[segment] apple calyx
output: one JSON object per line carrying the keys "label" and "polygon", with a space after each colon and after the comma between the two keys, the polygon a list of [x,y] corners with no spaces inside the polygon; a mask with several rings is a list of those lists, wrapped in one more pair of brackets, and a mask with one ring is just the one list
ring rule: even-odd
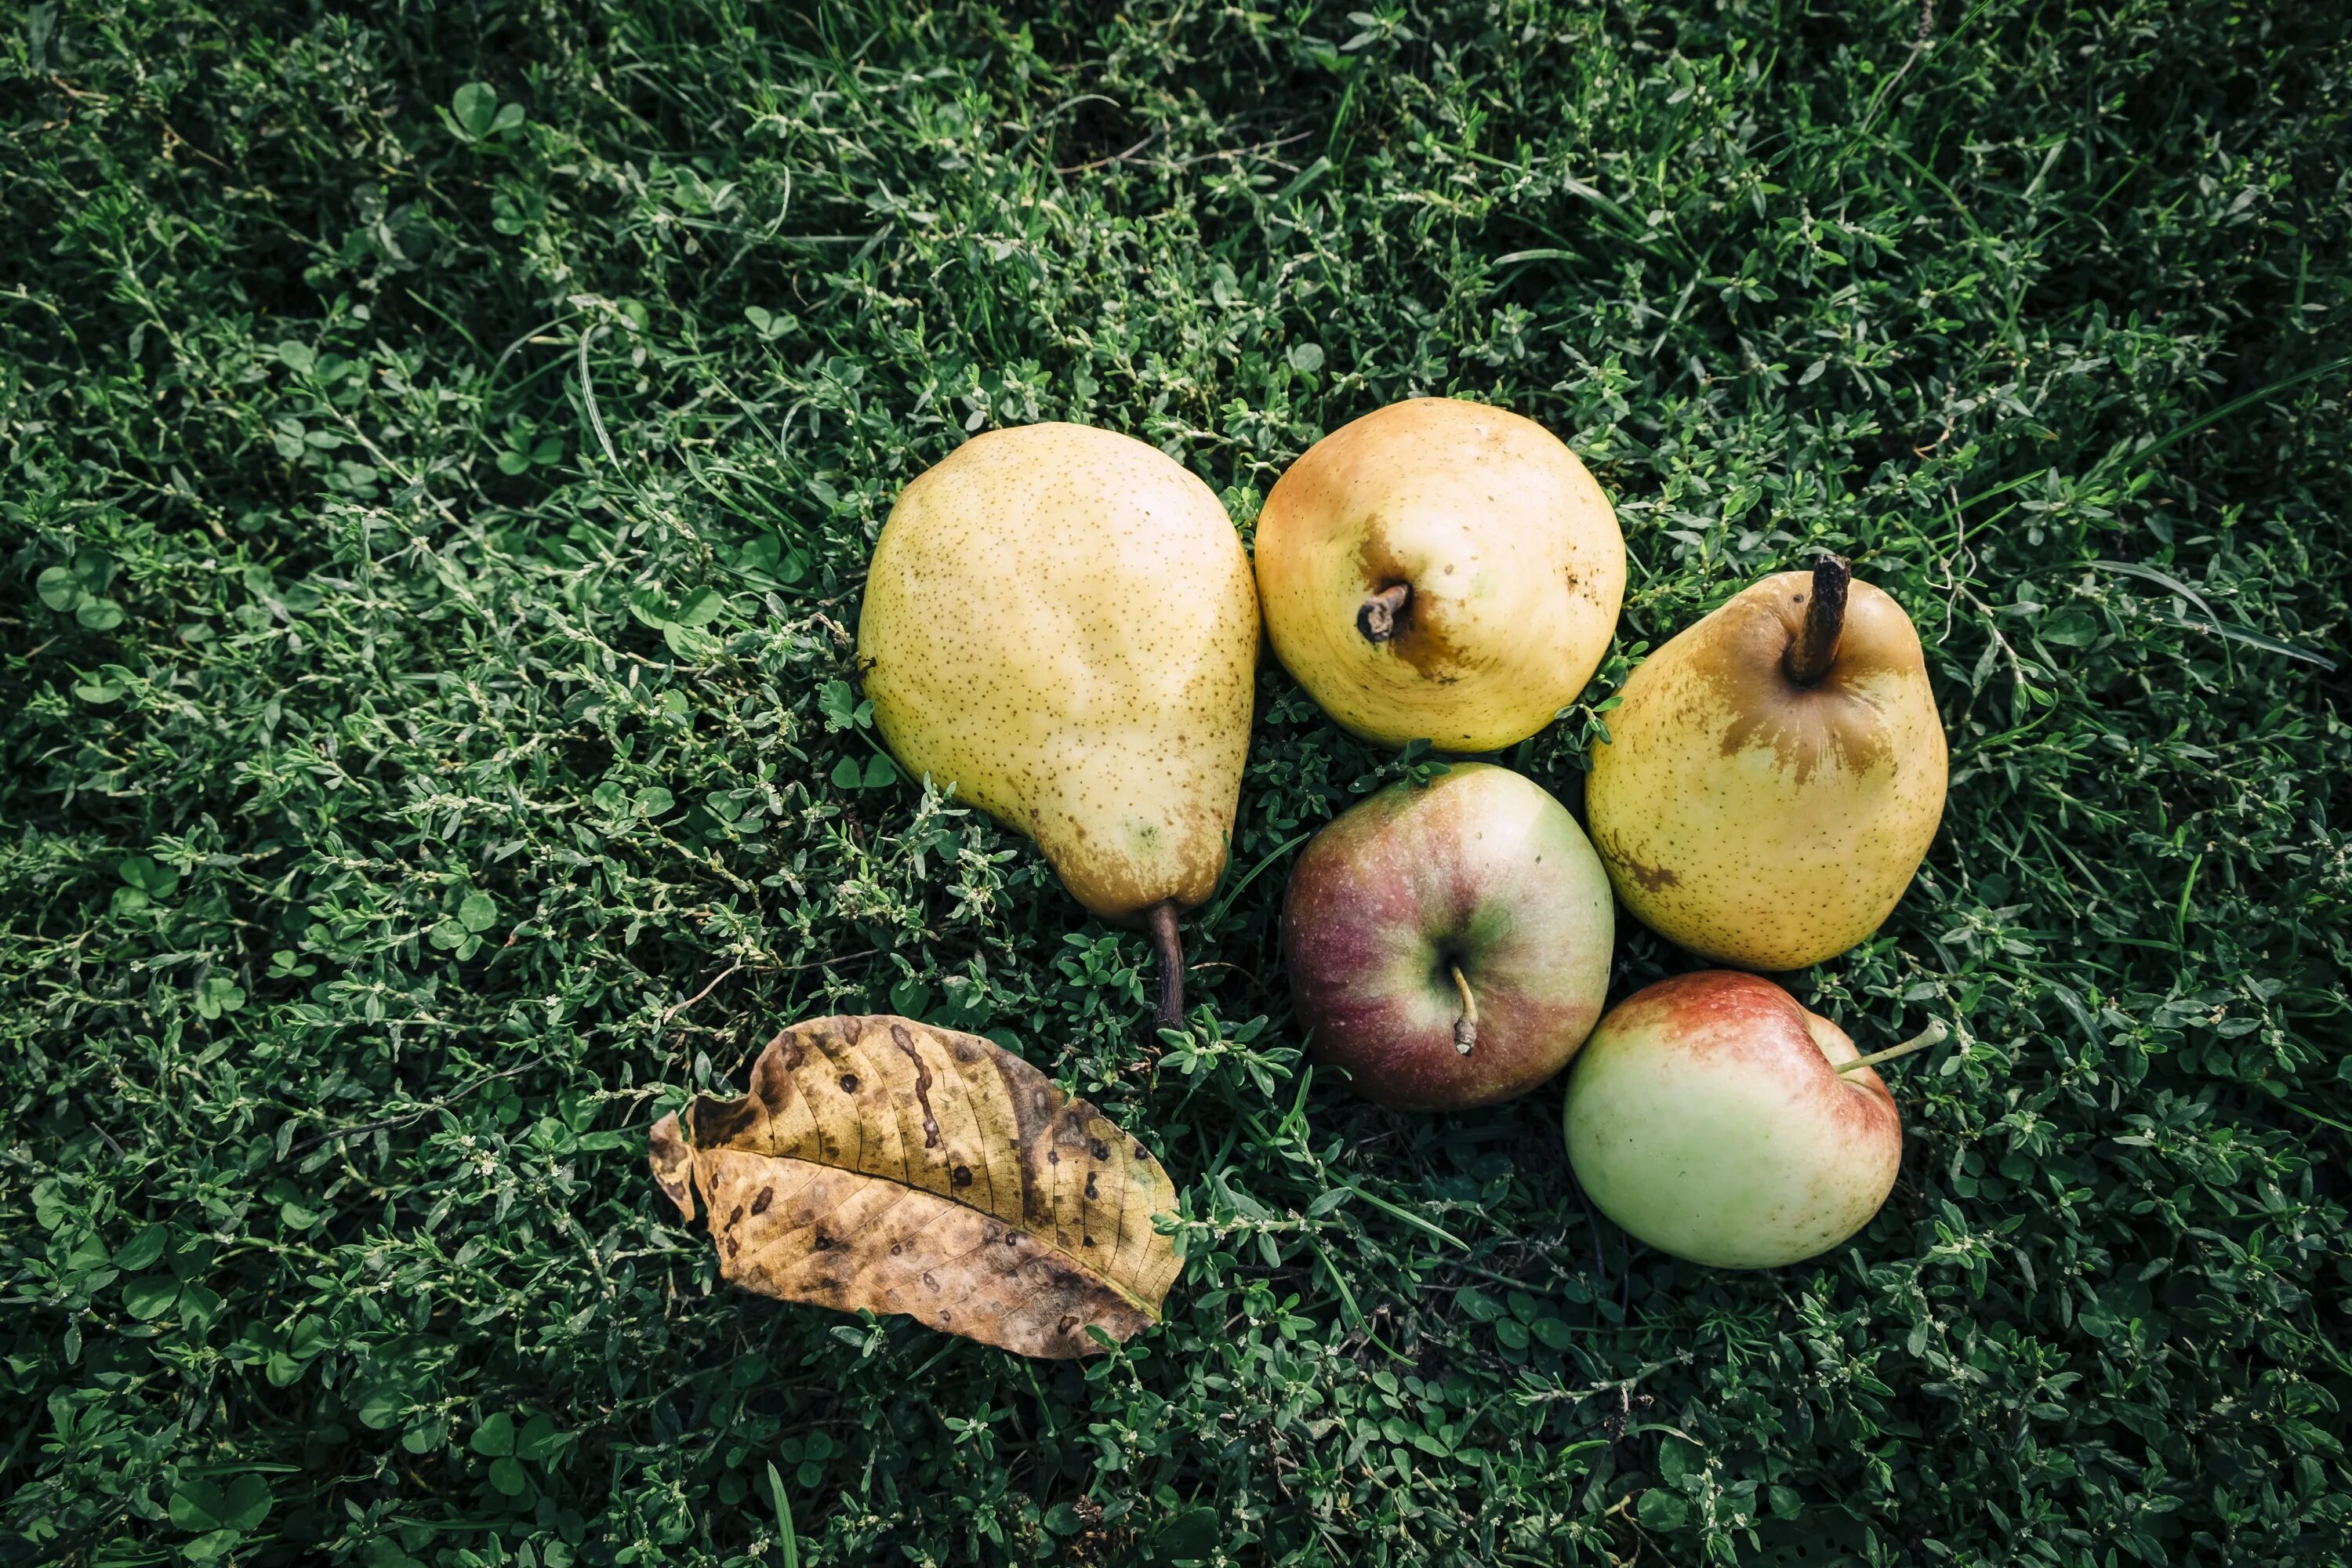
{"label": "apple calyx", "polygon": [[1144,922],[1155,950],[1160,972],[1155,1026],[1160,1028],[1181,1027],[1183,1009],[1183,953],[1177,921],[1177,910],[1173,900],[1164,900],[1144,910]]}
{"label": "apple calyx", "polygon": [[1369,596],[1360,608],[1357,617],[1357,628],[1367,640],[1377,645],[1391,641],[1401,629],[1400,624],[1410,605],[1412,591],[1410,583],[1396,583]]}
{"label": "apple calyx", "polygon": [[1904,1057],[1938,1043],[1948,1037],[1949,1031],[1942,1020],[1931,1020],[1927,1026],[1916,1036],[1895,1046],[1836,1065],[1835,1071],[1843,1074],[1865,1067],[1873,1067]]}
{"label": "apple calyx", "polygon": [[1822,679],[1832,666],[1842,635],[1852,569],[1848,560],[1825,552],[1814,567],[1812,588],[1807,605],[1802,627],[1784,656],[1783,671],[1799,686],[1811,687]]}
{"label": "apple calyx", "polygon": [[1470,987],[1458,965],[1449,963],[1448,969],[1460,998],[1464,1011],[1454,1026],[1453,1037],[1457,1052],[1464,1057],[1470,1057],[1475,1045],[1477,1029],[1477,1012],[1475,998]]}

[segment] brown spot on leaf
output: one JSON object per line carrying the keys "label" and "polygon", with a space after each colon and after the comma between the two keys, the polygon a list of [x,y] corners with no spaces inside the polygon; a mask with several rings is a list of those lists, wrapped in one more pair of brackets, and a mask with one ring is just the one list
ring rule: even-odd
{"label": "brown spot on leaf", "polygon": [[855,1094],[860,1087],[860,1080],[855,1073],[843,1073],[838,1079],[840,1089],[846,1093]]}
{"label": "brown spot on leaf", "polygon": [[772,1185],[762,1187],[751,1205],[750,1211],[754,1215],[764,1215],[772,1205],[774,1198],[774,1189]]}
{"label": "brown spot on leaf", "polygon": [[950,1171],[951,1184],[958,1188],[969,1187],[973,1181],[972,1173],[968,1165],[957,1164]]}

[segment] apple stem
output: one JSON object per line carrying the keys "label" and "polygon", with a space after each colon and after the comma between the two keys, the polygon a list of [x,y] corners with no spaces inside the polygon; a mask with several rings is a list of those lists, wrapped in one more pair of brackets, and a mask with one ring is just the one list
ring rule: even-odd
{"label": "apple stem", "polygon": [[1177,921],[1177,910],[1173,900],[1163,900],[1144,911],[1145,923],[1156,952],[1160,971],[1155,1027],[1180,1028],[1183,1012],[1183,953]]}
{"label": "apple stem", "polygon": [[1842,635],[1851,576],[1851,563],[1838,555],[1824,553],[1814,568],[1812,588],[1801,633],[1789,647],[1784,662],[1786,672],[1798,685],[1811,687],[1824,678],[1832,665]]}
{"label": "apple stem", "polygon": [[1454,1044],[1458,1053],[1465,1057],[1471,1055],[1476,1041],[1477,1010],[1472,991],[1457,964],[1449,964],[1449,971],[1461,1000],[1464,1014],[1456,1021],[1454,1030]]}
{"label": "apple stem", "polygon": [[1838,1065],[1836,1070],[1841,1074],[1865,1067],[1872,1067],[1906,1056],[1937,1044],[1948,1037],[1949,1031],[1942,1020],[1931,1020],[1927,1028],[1913,1037],[1895,1046]]}
{"label": "apple stem", "polygon": [[1367,640],[1376,644],[1387,643],[1397,635],[1400,622],[1407,610],[1412,595],[1410,584],[1400,582],[1369,596],[1360,608],[1356,622],[1360,632]]}

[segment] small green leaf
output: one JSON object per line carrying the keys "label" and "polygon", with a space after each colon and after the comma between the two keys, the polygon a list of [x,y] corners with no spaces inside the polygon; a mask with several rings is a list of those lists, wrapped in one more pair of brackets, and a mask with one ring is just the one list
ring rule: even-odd
{"label": "small green leaf", "polygon": [[314,369],[317,363],[313,349],[300,342],[289,340],[280,342],[275,345],[275,352],[281,363],[299,374],[310,374]]}
{"label": "small green leaf", "polygon": [[526,110],[520,103],[508,102],[499,108],[490,126],[491,133],[498,133],[510,130],[523,123],[526,118]]}
{"label": "small green leaf", "polygon": [[246,993],[227,976],[213,975],[200,982],[195,992],[195,1003],[199,1015],[208,1020],[242,1008],[247,997]]}
{"label": "small green leaf", "polygon": [[1077,1534],[1084,1527],[1084,1521],[1071,1503],[1064,1502],[1055,1504],[1046,1511],[1044,1517],[1045,1527],[1055,1534],[1067,1537]]}
{"label": "small green leaf", "polygon": [[223,1529],[232,1506],[221,1489],[205,1480],[196,1479],[182,1483],[170,1499],[167,1510],[173,1523],[183,1530],[199,1532]]}
{"label": "small green leaf", "polygon": [[671,791],[658,785],[648,785],[638,790],[635,797],[635,804],[640,816],[648,819],[659,817],[673,809],[675,803]]}
{"label": "small green leaf", "polygon": [[450,102],[454,118],[468,137],[478,139],[488,133],[493,129],[498,110],[497,95],[492,88],[482,82],[469,82],[457,89]]}
{"label": "small green leaf", "polygon": [[2056,646],[2074,648],[2086,647],[2098,638],[2099,625],[2090,611],[2078,605],[2062,609],[2042,625],[2039,634],[2043,641]]}
{"label": "small green leaf", "polygon": [[201,1565],[220,1560],[233,1551],[240,1540],[240,1531],[222,1528],[201,1536],[181,1547],[181,1555],[189,1563]]}
{"label": "small green leaf", "polygon": [[716,656],[723,646],[716,637],[686,625],[673,624],[663,628],[664,641],[675,657],[687,663],[701,663]]}
{"label": "small green leaf", "polygon": [[110,599],[94,599],[81,604],[76,613],[77,621],[87,629],[100,632],[109,631],[120,625],[124,618],[123,612],[119,605]]}
{"label": "small green leaf", "polygon": [[541,437],[533,447],[530,455],[530,462],[539,466],[548,466],[560,461],[563,455],[564,447],[561,437],[551,436]]}
{"label": "small green leaf", "polygon": [[478,933],[488,930],[498,921],[498,909],[495,900],[486,892],[478,890],[468,893],[459,906],[457,918],[467,931]]}
{"label": "small green leaf", "polygon": [[542,1413],[530,1417],[519,1435],[516,1452],[518,1458],[536,1462],[542,1462],[551,1458],[560,1446],[562,1436],[551,1416]]}
{"label": "small green leaf", "polygon": [[182,1285],[175,1278],[165,1275],[142,1277],[131,1280],[123,1288],[123,1308],[132,1318],[144,1321],[163,1316],[177,1301]]}
{"label": "small green leaf", "polygon": [[1495,1321],[1505,1314],[1501,1304],[1477,1288],[1465,1286],[1456,1291],[1454,1303],[1463,1313],[1475,1321],[1488,1322]]}
{"label": "small green leaf", "polygon": [[656,629],[663,629],[671,625],[675,617],[675,612],[665,595],[652,586],[641,586],[630,592],[628,606],[633,616],[643,624]]}
{"label": "small green leaf", "polygon": [[1686,1523],[1689,1512],[1687,1501],[1676,1493],[1661,1488],[1652,1488],[1643,1493],[1636,1511],[1642,1524],[1647,1529],[1664,1532],[1679,1530]]}
{"label": "small green leaf", "polygon": [[688,594],[681,603],[673,618],[677,624],[690,627],[701,627],[716,618],[725,608],[725,598],[710,587],[700,587]]}
{"label": "small green leaf", "polygon": [[72,611],[83,597],[85,590],[71,570],[68,566],[57,565],[45,569],[37,578],[37,590],[44,604],[53,611],[63,613]]}
{"label": "small green leaf", "polygon": [[1222,1531],[1216,1510],[1200,1505],[1177,1510],[1160,1528],[1153,1542],[1153,1562],[1165,1564],[1207,1560],[1214,1553]]}
{"label": "small green leaf", "polygon": [[530,466],[530,459],[528,454],[509,448],[501,450],[497,456],[496,464],[501,473],[510,476],[521,474]]}
{"label": "small green leaf", "polygon": [[512,1416],[503,1411],[488,1415],[476,1429],[470,1437],[468,1446],[476,1454],[487,1457],[508,1457],[515,1453],[516,1433]]}
{"label": "small green leaf", "polygon": [[886,787],[895,783],[898,777],[897,771],[887,757],[877,754],[868,759],[864,771],[863,786],[868,789],[877,789]]}
{"label": "small green leaf", "polygon": [[854,757],[844,757],[836,764],[831,773],[831,781],[835,787],[843,789],[856,789],[863,786],[863,771],[857,759]]}
{"label": "small green leaf", "polygon": [[489,1479],[494,1488],[507,1497],[519,1497],[530,1489],[527,1473],[518,1459],[503,1456],[494,1460],[489,1468]]}
{"label": "small green leaf", "polygon": [[358,1402],[356,1411],[362,1424],[372,1429],[383,1431],[400,1421],[409,1404],[402,1391],[388,1386],[369,1390]]}
{"label": "small green leaf", "polygon": [[1312,342],[1302,342],[1294,345],[1286,352],[1286,360],[1292,369],[1302,374],[1310,374],[1319,371],[1325,363],[1325,353],[1318,344]]}
{"label": "small green leaf", "polygon": [[818,707],[829,731],[837,731],[848,730],[854,726],[858,701],[854,689],[845,680],[835,679],[826,682],[818,692]]}
{"label": "small green leaf", "polygon": [[77,551],[70,563],[73,575],[84,589],[93,595],[102,594],[112,581],[116,567],[113,558],[102,551],[84,547]]}
{"label": "small green leaf", "polygon": [[150,857],[142,853],[126,857],[118,866],[118,875],[124,883],[155,898],[168,898],[178,887],[179,876],[176,870],[161,866]]}
{"label": "small green leaf", "polygon": [[160,1258],[169,1236],[168,1226],[159,1223],[148,1225],[112,1256],[110,1262],[115,1268],[127,1272],[134,1272],[147,1268]]}
{"label": "small green leaf", "polygon": [[220,1518],[225,1528],[240,1531],[250,1531],[267,1518],[274,1500],[268,1483],[260,1475],[247,1474],[236,1477],[226,1489],[226,1512]]}
{"label": "small green leaf", "polygon": [[608,815],[619,815],[627,805],[628,797],[626,791],[619,783],[608,780],[599,784],[591,794],[591,803]]}

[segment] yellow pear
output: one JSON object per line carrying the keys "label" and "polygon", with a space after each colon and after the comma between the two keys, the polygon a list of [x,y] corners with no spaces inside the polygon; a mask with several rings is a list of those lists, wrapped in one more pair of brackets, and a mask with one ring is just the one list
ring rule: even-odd
{"label": "yellow pear", "polygon": [[1620,898],[1639,920],[1680,946],[1708,959],[1765,972],[1801,969],[1845,951],[1879,927],[1907,887],[1937,831],[1947,789],[1947,746],[1916,629],[1898,603],[1830,555],[1812,573],[1783,572],[1757,583],[1668,642],[1634,671],[1607,723],[1611,740],[1594,747],[1586,798],[1591,834]]}
{"label": "yellow pear", "polygon": [[1356,420],[1316,444],[1275,484],[1255,530],[1256,573],[1269,637],[1277,658],[1336,721],[1363,738],[1394,747],[1420,738],[1453,753],[1496,751],[1534,735],[1581,693],[1612,638],[1626,581],[1623,542],[1611,505],[1580,460],[1543,426],[1502,408],[1427,397],[1392,405]]}
{"label": "yellow pear", "polygon": [[981,435],[907,486],[884,525],[870,564],[858,635],[863,683],[884,742],[909,773],[930,778],[1035,840],[1074,898],[1097,916],[1150,930],[1160,958],[1160,1021],[1172,1026],[1181,1013],[1181,958],[1174,917],[1209,899],[1225,863],[1251,726],[1259,623],[1249,563],[1230,520],[1205,483],[1156,448],[1121,434],[1051,422]]}

